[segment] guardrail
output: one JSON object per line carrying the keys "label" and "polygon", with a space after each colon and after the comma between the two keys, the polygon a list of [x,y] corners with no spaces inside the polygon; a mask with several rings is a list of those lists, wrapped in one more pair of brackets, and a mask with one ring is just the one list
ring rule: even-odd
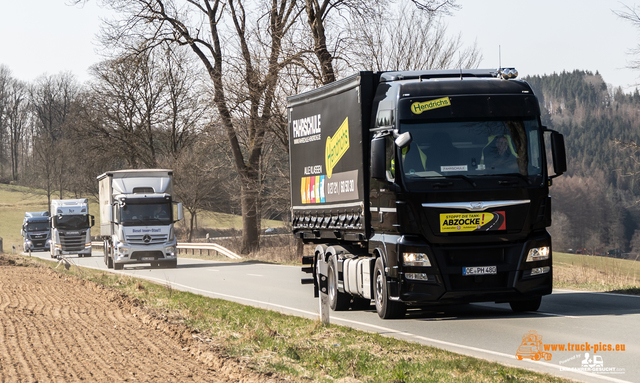
{"label": "guardrail", "polygon": [[[190,253],[195,255],[197,250],[199,255],[216,255],[220,254],[228,257],[232,259],[243,259],[240,256],[225,248],[224,247],[214,243],[178,243],[177,246],[179,255],[183,249],[185,255]],[[103,241],[92,241],[92,247],[102,249],[103,245]]]}
{"label": "guardrail", "polygon": [[217,244],[213,243],[178,243],[177,247],[180,254],[180,250],[185,250],[185,253],[188,254],[188,250],[191,250],[191,254],[195,254],[195,251],[198,250],[201,256],[205,250],[207,255],[211,255],[211,251],[216,253],[213,255],[221,254],[233,259],[241,259],[241,257],[229,250]]}

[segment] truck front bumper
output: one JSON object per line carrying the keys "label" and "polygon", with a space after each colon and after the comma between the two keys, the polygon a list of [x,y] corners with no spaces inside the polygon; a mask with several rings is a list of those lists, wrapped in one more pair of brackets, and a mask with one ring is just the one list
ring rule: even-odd
{"label": "truck front bumper", "polygon": [[82,255],[87,255],[85,254],[91,255],[91,251],[92,247],[90,242],[83,247],[85,248],[70,250],[65,249],[60,245],[56,245],[54,249],[54,252],[56,256],[67,255],[77,255],[75,254]]}
{"label": "truck front bumper", "polygon": [[114,259],[114,263],[121,264],[157,263],[174,263],[177,259],[177,243],[171,243],[160,246],[136,245],[126,246],[120,246],[116,248]]}
{"label": "truck front bumper", "polygon": [[[529,299],[533,297],[551,294],[553,281],[552,272],[551,239],[546,231],[530,236],[526,241],[514,243],[474,246],[429,246],[428,252],[432,263],[432,267],[404,267],[392,278],[388,278],[388,287],[391,297],[411,305],[422,305],[432,303],[509,302]],[[526,262],[530,248],[549,247],[549,255],[547,259]],[[466,268],[495,268],[495,272],[475,275],[465,275]]]}

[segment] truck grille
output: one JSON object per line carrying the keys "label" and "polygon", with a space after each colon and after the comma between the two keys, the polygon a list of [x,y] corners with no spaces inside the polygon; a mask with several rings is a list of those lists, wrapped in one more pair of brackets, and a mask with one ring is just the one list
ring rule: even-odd
{"label": "truck grille", "polygon": [[32,240],[33,247],[36,248],[41,248],[45,247],[46,240]]}
{"label": "truck grille", "polygon": [[79,235],[67,235],[63,236],[61,235],[60,237],[62,249],[64,251],[77,251],[84,250],[85,246],[85,236]]}
{"label": "truck grille", "polygon": [[[515,272],[520,249],[519,247],[499,246],[480,246],[473,248],[456,248],[448,247],[434,248],[434,252],[440,264],[443,277],[450,287],[451,291],[465,291],[507,289],[509,288],[510,275]],[[474,266],[498,266],[498,274],[490,275],[468,276],[462,275],[462,267],[473,267]]]}
{"label": "truck grille", "polygon": [[127,235],[127,241],[134,245],[146,245],[161,244],[166,243],[168,239],[168,235],[164,234],[165,235],[153,235],[146,234],[142,235]]}

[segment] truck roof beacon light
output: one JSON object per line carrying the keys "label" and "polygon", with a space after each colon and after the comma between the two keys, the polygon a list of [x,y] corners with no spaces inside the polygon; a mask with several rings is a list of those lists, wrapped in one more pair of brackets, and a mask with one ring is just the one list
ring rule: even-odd
{"label": "truck roof beacon light", "polygon": [[498,76],[506,80],[511,79],[515,79],[518,75],[518,71],[514,68],[501,68],[499,69],[498,70]]}

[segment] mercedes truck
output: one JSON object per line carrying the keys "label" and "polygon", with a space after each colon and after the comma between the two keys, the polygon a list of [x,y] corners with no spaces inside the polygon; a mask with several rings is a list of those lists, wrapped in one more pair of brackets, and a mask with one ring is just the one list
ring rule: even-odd
{"label": "mercedes truck", "polygon": [[183,218],[182,204],[173,201],[173,171],[164,169],[138,169],[136,170],[123,170],[107,172],[97,177],[99,184],[100,224],[105,263],[109,269],[122,270],[125,265],[149,264],[153,267],[162,267],[175,268],[177,264],[177,242],[173,224]]}
{"label": "mercedes truck", "polygon": [[91,228],[95,223],[95,217],[89,214],[89,208],[88,199],[53,199],[51,202],[51,216],[50,220],[51,231],[50,254],[52,258],[56,258],[66,255],[76,254],[80,257],[89,257],[92,255],[91,236]]}
{"label": "mercedes truck", "polygon": [[288,98],[288,106],[292,229],[295,236],[315,248],[313,255],[303,255],[303,271],[312,274],[312,278],[303,278],[302,283],[314,284],[315,295],[326,293],[333,311],[374,304],[378,314],[383,319],[402,317],[408,307],[422,307],[437,304],[482,302],[509,303],[513,311],[535,311],[540,307],[542,297],[552,292],[552,242],[546,229],[551,223],[551,198],[548,192],[553,179],[567,170],[563,136],[541,124],[538,100],[527,82],[516,79],[517,71],[511,67],[494,70],[467,70],[360,72],[344,79]]}

